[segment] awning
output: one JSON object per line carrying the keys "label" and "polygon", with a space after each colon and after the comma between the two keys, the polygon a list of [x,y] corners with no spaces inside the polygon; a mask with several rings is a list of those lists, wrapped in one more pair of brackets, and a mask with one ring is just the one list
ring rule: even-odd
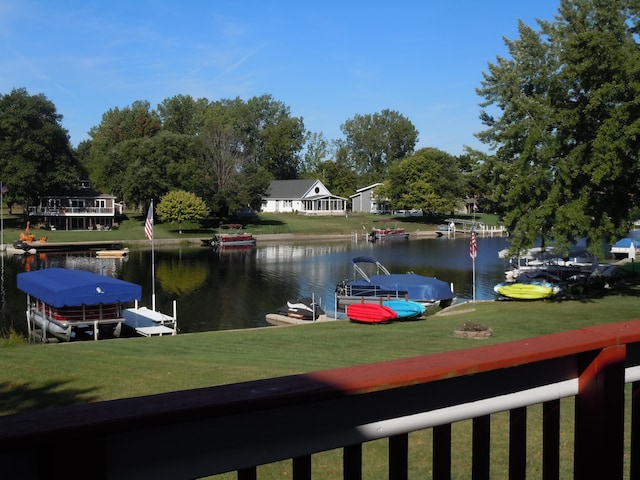
{"label": "awning", "polygon": [[17,274],[17,288],[22,291],[54,307],[106,304],[121,302],[131,302],[135,300],[141,300],[141,289],[139,285],[87,271],[58,268],[49,268],[30,272],[21,273]]}

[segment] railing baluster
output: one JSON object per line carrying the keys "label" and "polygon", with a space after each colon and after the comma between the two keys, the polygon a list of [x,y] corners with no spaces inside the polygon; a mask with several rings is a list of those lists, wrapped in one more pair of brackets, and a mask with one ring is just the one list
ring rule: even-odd
{"label": "railing baluster", "polygon": [[490,478],[490,443],[491,421],[490,415],[485,415],[473,418],[472,447],[472,480],[482,480]]}
{"label": "railing baluster", "polygon": [[629,456],[630,454],[630,480],[640,480],[640,381],[632,382],[631,395],[631,425],[630,429],[631,439]]}
{"label": "railing baluster", "polygon": [[527,407],[523,407],[510,410],[509,415],[509,478],[514,479],[521,479],[526,477],[526,450],[527,428]]}
{"label": "railing baluster", "polygon": [[356,444],[344,448],[343,453],[343,480],[362,480],[362,444]]}
{"label": "railing baluster", "polygon": [[304,455],[293,459],[293,480],[311,480],[311,455]]}
{"label": "railing baluster", "polygon": [[543,480],[559,480],[560,466],[560,400],[554,400],[543,403],[542,412],[542,436],[543,440],[542,451],[543,460],[542,467],[542,476]]}
{"label": "railing baluster", "polygon": [[446,424],[444,425],[433,427],[433,444],[432,448],[433,456],[433,480],[451,480],[451,433],[452,429],[451,424]]}
{"label": "railing baluster", "polygon": [[237,480],[257,480],[257,469],[254,465],[254,467],[250,467],[245,469],[238,470],[237,473]]}
{"label": "railing baluster", "polygon": [[407,480],[408,476],[408,434],[401,434],[389,437],[389,480]]}

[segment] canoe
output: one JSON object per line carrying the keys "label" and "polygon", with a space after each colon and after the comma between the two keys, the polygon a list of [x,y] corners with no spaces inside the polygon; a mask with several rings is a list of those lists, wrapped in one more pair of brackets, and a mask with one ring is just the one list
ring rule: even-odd
{"label": "canoe", "polygon": [[346,306],[346,314],[349,319],[354,322],[372,324],[387,323],[397,318],[398,316],[396,312],[387,306],[377,304],[363,303],[361,304],[351,304]]}
{"label": "canoe", "polygon": [[426,312],[426,307],[422,304],[409,300],[394,299],[383,301],[383,305],[388,307],[395,311],[399,320],[416,318],[421,316]]}
{"label": "canoe", "polygon": [[548,282],[533,282],[529,283],[511,282],[504,282],[494,286],[494,291],[502,296],[522,300],[536,300],[550,297],[558,293],[559,287]]}

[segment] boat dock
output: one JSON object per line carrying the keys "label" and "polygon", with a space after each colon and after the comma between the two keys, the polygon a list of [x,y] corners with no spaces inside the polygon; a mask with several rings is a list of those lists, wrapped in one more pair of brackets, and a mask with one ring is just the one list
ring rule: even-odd
{"label": "boat dock", "polygon": [[177,320],[176,303],[174,300],[173,305],[173,316],[167,315],[157,311],[144,307],[139,307],[136,301],[135,307],[123,310],[124,324],[125,326],[135,331],[138,335],[146,337],[169,335],[176,335],[178,330],[177,327]]}
{"label": "boat dock", "polygon": [[[74,242],[56,242],[35,241],[28,243],[30,248],[29,251],[34,250],[37,252],[72,251],[90,250],[99,249],[119,249],[123,246],[121,241],[96,241]],[[2,251],[9,251],[13,248],[12,244],[2,246]]]}
{"label": "boat dock", "polygon": [[457,233],[466,234],[471,234],[472,230],[476,235],[485,236],[508,236],[508,233],[504,226],[488,226],[483,223],[467,219],[453,218],[449,218],[445,220],[446,224],[442,226],[440,231],[444,234],[453,235]]}

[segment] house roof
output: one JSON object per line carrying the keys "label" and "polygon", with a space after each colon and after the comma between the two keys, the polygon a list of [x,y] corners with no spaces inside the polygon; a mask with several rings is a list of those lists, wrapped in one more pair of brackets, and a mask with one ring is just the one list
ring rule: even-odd
{"label": "house roof", "polygon": [[299,180],[275,180],[271,182],[268,193],[269,198],[275,198],[298,199],[304,197],[307,192],[319,181],[317,180],[312,180],[303,179]]}
{"label": "house roof", "polygon": [[377,183],[373,184],[356,190],[357,193],[363,192],[364,191],[371,190],[379,186],[384,184],[380,182]]}

